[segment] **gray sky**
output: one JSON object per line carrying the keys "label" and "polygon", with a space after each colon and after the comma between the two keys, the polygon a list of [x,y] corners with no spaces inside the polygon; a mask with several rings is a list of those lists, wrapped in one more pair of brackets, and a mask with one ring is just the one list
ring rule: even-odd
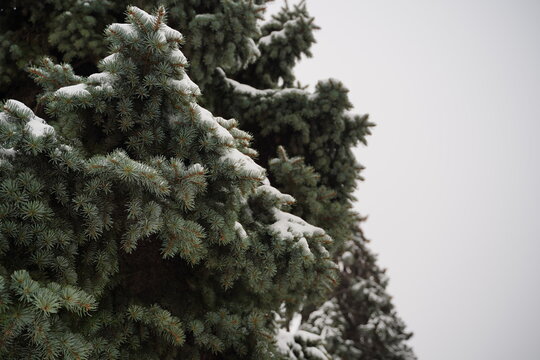
{"label": "gray sky", "polygon": [[[406,1],[374,0],[308,0],[308,7],[322,29],[316,35],[318,42],[313,49],[314,57],[298,65],[297,76],[305,83],[313,84],[319,79],[334,77],[346,83],[357,112],[368,113],[377,125],[367,147],[357,151],[360,162],[367,167],[363,174],[367,181],[360,184],[358,210],[370,218],[363,227],[391,280],[389,289],[399,312],[415,335],[411,342],[421,360],[540,360],[540,310],[539,254],[540,212],[540,142],[536,139],[540,134],[540,1],[514,0],[410,0]],[[277,0],[272,9],[282,3]]]}

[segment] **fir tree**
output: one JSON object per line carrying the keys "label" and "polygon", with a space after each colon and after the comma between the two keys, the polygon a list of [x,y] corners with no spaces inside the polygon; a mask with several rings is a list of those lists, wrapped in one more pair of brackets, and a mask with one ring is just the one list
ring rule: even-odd
{"label": "fir tree", "polygon": [[[367,246],[360,229],[362,218],[352,210],[354,192],[361,168],[350,150],[371,133],[367,116],[352,115],[346,87],[335,78],[319,82],[312,93],[296,81],[293,70],[298,59],[309,54],[317,28],[304,3],[287,7],[261,25],[265,0],[159,1],[168,7],[167,20],[162,9],[153,17],[130,7],[129,24],[109,24],[123,21],[128,3],[149,11],[159,3],[149,0],[124,1],[60,0],[9,0],[0,4],[0,98],[17,97],[37,113],[14,101],[6,101],[1,124],[2,195],[9,199],[3,209],[1,242],[3,274],[0,292],[3,329],[8,329],[10,355],[45,351],[41,342],[26,343],[20,334],[30,334],[36,311],[31,300],[14,297],[12,272],[24,268],[41,289],[70,286],[83,299],[91,316],[64,305],[46,317],[51,349],[71,357],[64,335],[89,358],[148,358],[231,357],[273,356],[277,347],[286,358],[407,359],[415,358],[405,341],[409,338],[385,291],[387,281]],[[31,62],[30,74],[44,89],[36,104],[35,97],[39,91],[23,72]],[[37,217],[29,229],[22,207]],[[42,136],[32,138],[29,123],[42,130]],[[188,41],[178,50],[183,37],[173,29],[180,29]],[[42,123],[38,116],[48,118],[54,129]],[[272,188],[262,167],[268,167]],[[330,268],[340,265],[340,274]]]}
{"label": "fir tree", "polygon": [[317,310],[309,314],[309,318],[303,324],[301,329],[319,335],[325,344],[325,348],[332,354],[334,359],[350,360],[357,359],[390,360],[412,360],[417,359],[406,341],[413,335],[406,331],[404,323],[396,313],[390,297],[386,291],[388,279],[382,270],[376,264],[376,258],[366,246],[366,241],[360,232],[358,237],[346,243],[345,250],[339,261],[341,272],[340,283],[332,298],[326,302]]}
{"label": "fir tree", "polygon": [[167,6],[168,10],[168,25],[175,29],[181,29],[184,36],[189,39],[182,51],[196,66],[191,67],[191,76],[206,94],[206,85],[213,81],[215,68],[220,67],[229,71],[237,71],[260,55],[253,39],[260,33],[258,20],[262,18],[264,0],[188,0],[184,1],[172,0],[114,0],[43,0],[38,2],[31,0],[5,0],[0,3],[0,99],[16,97],[33,107],[38,90],[28,78],[24,71],[30,63],[36,61],[45,55],[58,62],[70,62],[77,73],[89,75],[97,71],[97,63],[107,55],[107,45],[102,36],[104,30],[109,24],[123,22],[126,6],[131,5],[150,11],[159,5]]}
{"label": "fir tree", "polygon": [[283,210],[295,200],[272,187],[265,176],[265,171],[250,158],[257,153],[249,147],[250,135],[239,129],[235,121],[216,117],[195,102],[201,91],[186,75],[187,60],[177,46],[183,41],[182,35],[165,24],[165,11],[161,7],[154,16],[132,6],[128,10],[128,24],[113,24],[106,29],[112,53],[100,62],[100,72],[86,77],[76,76],[69,65],[56,65],[48,59],[29,70],[45,90],[41,98],[56,128],[52,127],[21,103],[10,99],[4,104],[0,126],[3,174],[0,195],[4,200],[2,222],[2,297],[1,350],[7,358],[25,357],[52,358],[198,358],[218,353],[223,358],[273,356],[274,313],[283,308],[292,314],[306,301],[321,301],[335,282],[335,266],[326,249],[332,239],[322,230]]}
{"label": "fir tree", "polygon": [[[281,336],[290,357],[303,358],[327,358],[348,360],[357,359],[366,359],[381,360],[392,359],[412,360],[416,357],[406,342],[412,335],[406,331],[403,321],[396,315],[390,296],[385,292],[388,281],[386,276],[376,263],[376,258],[367,246],[367,241],[358,225],[365,220],[347,205],[335,200],[336,193],[325,186],[319,184],[320,177],[312,167],[306,165],[301,157],[289,157],[281,146],[278,150],[278,157],[270,160],[269,171],[274,177],[277,186],[295,197],[297,201],[292,208],[292,212],[325,229],[334,239],[343,241],[341,248],[336,248],[336,241],[332,250],[341,270],[339,284],[329,299],[318,309],[307,305],[299,315],[301,321],[296,331],[281,330]],[[319,352],[321,348],[329,354],[322,356]],[[312,354],[317,353],[319,357]]]}

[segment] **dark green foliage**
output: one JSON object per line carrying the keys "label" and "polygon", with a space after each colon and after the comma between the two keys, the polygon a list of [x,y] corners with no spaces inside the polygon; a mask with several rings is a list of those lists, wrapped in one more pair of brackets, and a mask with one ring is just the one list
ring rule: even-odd
{"label": "dark green foliage", "polygon": [[293,196],[297,200],[292,208],[292,212],[309,222],[325,229],[334,241],[332,253],[339,254],[343,252],[342,245],[351,238],[352,229],[358,224],[361,216],[352,211],[350,203],[336,201],[337,192],[329,187],[319,185],[320,175],[312,167],[305,165],[303,158],[297,156],[292,158],[288,156],[284,148],[280,146],[278,150],[278,158],[269,160],[269,170],[280,190]]}
{"label": "dark green foliage", "polygon": [[356,239],[347,243],[344,252],[339,261],[342,268],[340,284],[336,290],[335,296],[328,301],[316,311],[311,313],[309,317],[302,326],[304,330],[323,335],[326,347],[337,359],[350,360],[356,359],[391,360],[413,360],[417,358],[406,342],[413,334],[406,332],[405,325],[396,313],[390,297],[385,290],[389,280],[384,273],[376,264],[376,258],[366,246],[364,237],[360,233]]}
{"label": "dark green foliage", "polygon": [[[163,7],[153,17],[133,6],[128,9],[129,24],[111,24],[106,32],[113,53],[99,63],[101,72],[85,77],[75,75],[69,65],[57,65],[47,59],[30,71],[45,90],[41,97],[48,115],[54,117],[58,132],[38,118],[25,105],[9,99],[0,115],[3,177],[0,193],[8,209],[1,225],[5,238],[2,273],[12,278],[12,287],[1,295],[15,301],[5,309],[8,317],[1,323],[4,355],[11,358],[23,348],[44,357],[57,358],[77,347],[80,358],[121,357],[144,358],[197,358],[203,354],[220,353],[222,357],[272,356],[273,323],[269,316],[284,304],[290,314],[306,302],[320,302],[336,282],[335,266],[326,249],[332,239],[321,230],[282,210],[295,200],[273,188],[265,177],[265,171],[250,158],[257,153],[248,147],[251,136],[238,128],[236,121],[216,117],[195,102],[201,91],[185,74],[186,59],[177,46],[184,40],[181,34],[166,25]],[[72,317],[61,310],[62,298],[57,294],[71,294],[71,303],[65,303],[65,309],[76,313]],[[18,340],[39,330],[41,335],[25,347]],[[122,336],[118,339],[106,337],[107,332]],[[16,319],[18,309],[28,315]],[[93,310],[94,317],[82,317]]]}
{"label": "dark green foliage", "polygon": [[[0,99],[17,98],[35,110],[13,100],[5,102],[0,118],[0,358],[160,359],[271,358],[278,356],[301,359],[415,359],[405,341],[410,337],[386,294],[386,281],[359,229],[362,218],[351,209],[361,168],[350,149],[365,141],[372,126],[367,117],[348,113],[352,107],[344,84],[333,79],[318,82],[312,93],[296,82],[292,69],[302,56],[309,56],[316,26],[304,3],[286,8],[261,25],[265,0],[136,0],[132,1],[92,0],[10,0],[0,3]],[[290,318],[301,319],[300,330],[289,328]],[[272,187],[262,166],[268,166]],[[130,24],[110,24],[124,21],[126,14]],[[37,116],[49,119],[50,127]],[[147,14],[130,4],[155,14]]]}
{"label": "dark green foliage", "polygon": [[[415,360],[414,354],[406,342],[412,335],[406,331],[404,323],[396,313],[390,297],[386,291],[388,280],[386,276],[376,263],[376,258],[367,246],[367,241],[358,226],[364,219],[350,209],[348,204],[335,201],[336,192],[325,186],[319,185],[319,175],[299,157],[290,158],[281,146],[278,150],[278,157],[270,160],[269,169],[279,188],[294,196],[297,201],[291,209],[294,214],[301,216],[313,224],[324,228],[334,240],[332,251],[340,267],[340,281],[332,296],[318,309],[307,305],[302,312],[304,318],[300,330],[292,334],[294,341],[289,342],[289,347],[298,358],[309,355],[314,345],[319,350],[322,344],[333,359]],[[306,331],[312,335],[306,337]]]}
{"label": "dark green foliage", "polygon": [[45,55],[56,61],[65,61],[71,63],[76,72],[87,75],[96,71],[98,61],[107,54],[107,45],[102,35],[105,29],[110,23],[123,22],[127,5],[134,5],[151,12],[159,5],[168,7],[168,25],[175,29],[180,29],[189,41],[183,51],[190,60],[197,64],[191,72],[192,78],[204,89],[211,80],[216,67],[234,71],[253,61],[259,54],[253,40],[260,32],[256,22],[262,15],[263,7],[257,4],[261,1],[225,0],[163,0],[159,1],[137,0],[132,1],[122,0],[5,0],[0,3],[0,99],[11,97],[19,98],[33,108],[37,90],[24,72],[30,62],[36,62]]}
{"label": "dark green foliage", "polygon": [[337,200],[342,201],[351,200],[361,168],[357,163],[351,148],[361,142],[365,142],[365,136],[370,134],[370,127],[374,125],[368,122],[367,116],[351,115],[345,112],[352,107],[346,95],[347,91],[340,82],[333,80],[322,81],[317,84],[314,94],[295,88],[268,90],[259,90],[226,78],[222,72],[224,95],[218,112],[237,118],[248,130],[259,135],[254,144],[260,150],[261,160],[269,160],[278,146],[282,145],[293,154],[303,156],[321,175],[321,183],[337,191]]}
{"label": "dark green foliage", "polygon": [[312,31],[319,29],[314,23],[314,18],[309,16],[304,2],[291,8],[285,7],[269,21],[261,26],[261,35],[257,40],[257,45],[260,50],[260,54],[255,63],[238,73],[239,80],[243,83],[259,88],[293,87],[295,78],[293,71],[294,64],[303,56],[311,57],[310,46],[316,42]]}

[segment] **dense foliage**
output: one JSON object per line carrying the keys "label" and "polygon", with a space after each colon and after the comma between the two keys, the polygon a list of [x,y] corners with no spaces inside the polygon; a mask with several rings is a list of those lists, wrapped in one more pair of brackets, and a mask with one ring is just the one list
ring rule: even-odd
{"label": "dense foliage", "polygon": [[228,0],[161,1],[168,11],[151,1],[126,1],[68,0],[9,0],[0,6],[0,98],[18,98],[4,102],[0,118],[0,350],[1,358],[159,359],[192,358],[403,359],[416,358],[406,342],[410,335],[396,313],[385,289],[388,281],[374,259],[360,228],[363,219],[352,209],[360,168],[351,150],[371,134],[368,116],[353,115],[345,86],[336,79],[320,81],[312,92],[297,84],[292,70],[301,56],[309,56],[317,27],[303,3],[286,8],[263,22],[264,1]]}

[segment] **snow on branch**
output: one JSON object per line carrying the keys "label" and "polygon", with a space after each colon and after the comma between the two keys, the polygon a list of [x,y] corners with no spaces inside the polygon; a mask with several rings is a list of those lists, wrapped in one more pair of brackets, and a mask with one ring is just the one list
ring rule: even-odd
{"label": "snow on branch", "polygon": [[265,193],[277,198],[280,203],[290,205],[295,203],[296,201],[294,197],[290,195],[286,194],[284,194],[280,191],[271,185],[268,179],[267,178],[263,180],[263,184],[258,187],[255,191],[258,194]]}
{"label": "snow on branch", "polygon": [[86,90],[87,86],[86,84],[82,83],[79,84],[73,85],[60,88],[59,89],[55,91],[55,95],[59,96],[68,97],[68,98],[76,96],[87,96],[91,94]]}
{"label": "snow on branch", "polygon": [[295,94],[302,95],[310,97],[312,96],[308,91],[301,89],[297,88],[275,89],[265,89],[263,90],[255,88],[246,84],[241,83],[235,80],[228,78],[225,73],[221,68],[216,68],[220,74],[224,79],[227,85],[232,88],[235,93],[242,94],[254,97],[257,96],[284,96],[290,94]]}
{"label": "snow on branch", "polygon": [[29,132],[32,136],[36,137],[40,137],[49,134],[54,134],[54,128],[46,123],[44,120],[36,116],[27,106],[20,102],[16,100],[11,99],[6,102],[4,106],[4,110],[9,114],[17,117],[27,121],[25,126],[25,130]]}
{"label": "snow on branch", "polygon": [[220,161],[232,163],[236,167],[253,177],[263,179],[265,175],[265,169],[260,166],[253,161],[250,157],[244,154],[235,148],[231,148],[227,147],[223,153],[220,158]]}
{"label": "snow on branch", "polygon": [[272,31],[268,35],[264,36],[259,39],[258,44],[268,46],[273,42],[278,39],[286,41],[287,39],[286,33],[288,29],[290,31],[294,31],[300,21],[306,21],[301,17],[293,19],[286,21],[282,26],[284,27],[280,30]]}

